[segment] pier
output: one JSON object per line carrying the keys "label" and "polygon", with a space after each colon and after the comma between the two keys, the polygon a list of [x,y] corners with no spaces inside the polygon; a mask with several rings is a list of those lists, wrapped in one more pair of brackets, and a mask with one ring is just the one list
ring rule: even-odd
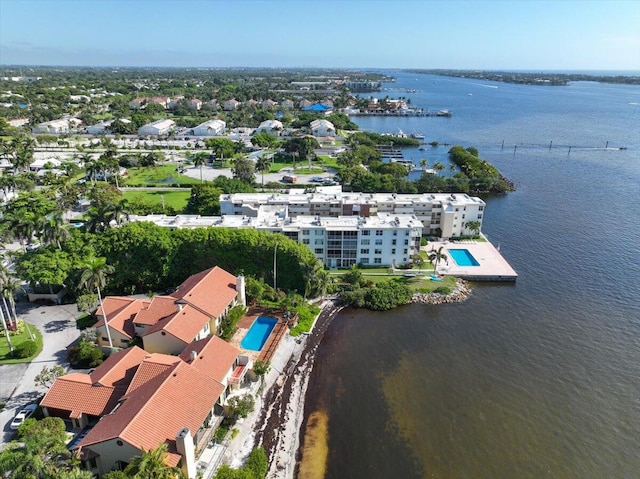
{"label": "pier", "polygon": [[406,110],[389,110],[357,111],[351,111],[346,114],[349,116],[380,116],[403,117],[453,117],[453,112],[449,110],[437,110],[411,109]]}

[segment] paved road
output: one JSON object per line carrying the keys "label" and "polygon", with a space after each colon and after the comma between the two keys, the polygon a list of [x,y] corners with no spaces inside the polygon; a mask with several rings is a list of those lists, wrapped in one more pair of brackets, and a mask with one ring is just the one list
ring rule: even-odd
{"label": "paved road", "polygon": [[[265,184],[271,182],[277,182],[282,183],[283,187],[287,187],[287,183],[281,182],[283,175],[292,174],[296,176],[299,184],[307,184],[319,186],[321,184],[311,182],[311,178],[316,176],[328,179],[334,178],[335,172],[331,170],[323,173],[307,174],[292,173],[292,169],[286,169],[276,173],[265,173],[264,178]],[[219,176],[234,177],[230,168],[222,168],[202,167],[202,178],[210,182]],[[187,167],[183,173],[185,175],[193,178],[200,179],[200,167]],[[262,183],[262,174],[256,174],[256,184],[259,185]]]}
{"label": "paved road", "polygon": [[79,315],[75,304],[56,306],[41,306],[31,303],[18,303],[17,307],[19,316],[30,324],[35,325],[43,335],[44,345],[43,350],[30,364],[0,365],[0,400],[5,401],[7,406],[0,413],[0,447],[12,439],[15,434],[8,426],[20,407],[34,401],[45,393],[46,389],[36,386],[34,379],[41,371],[44,366],[51,366],[58,364],[68,368],[66,347],[78,338],[80,332],[75,325],[75,321]]}

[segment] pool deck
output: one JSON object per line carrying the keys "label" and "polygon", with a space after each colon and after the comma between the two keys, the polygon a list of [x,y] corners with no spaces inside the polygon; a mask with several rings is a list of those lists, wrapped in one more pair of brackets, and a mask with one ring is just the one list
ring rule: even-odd
{"label": "pool deck", "polygon": [[[460,241],[430,242],[426,249],[430,251],[444,245],[443,251],[448,257],[448,262],[441,262],[438,268],[438,273],[453,276],[472,281],[503,281],[516,282],[518,275],[516,272],[503,257],[497,248],[493,246],[490,242],[478,242],[471,240]],[[480,266],[458,266],[452,258],[449,249],[465,249],[469,251],[478,262]]]}
{"label": "pool deck", "polygon": [[[241,353],[247,356],[254,362],[258,360],[269,362],[275,353],[282,338],[289,329],[286,322],[278,312],[255,307],[250,307],[247,313],[237,324],[238,329],[229,342],[233,345],[240,349]],[[260,351],[249,350],[242,348],[241,343],[251,326],[258,316],[269,316],[277,319],[278,321],[271,332],[265,343]]]}

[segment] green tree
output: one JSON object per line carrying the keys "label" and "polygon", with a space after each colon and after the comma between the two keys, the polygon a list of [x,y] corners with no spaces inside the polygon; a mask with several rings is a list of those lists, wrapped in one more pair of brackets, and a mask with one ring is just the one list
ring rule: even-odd
{"label": "green tree", "polygon": [[202,184],[200,185],[193,185],[191,189],[191,194],[187,204],[184,210],[186,214],[197,214],[205,216],[214,216],[220,214],[220,209],[219,198],[223,191],[211,184]]}
{"label": "green tree", "polygon": [[246,158],[237,158],[234,163],[234,166],[232,170],[234,178],[238,179],[248,184],[253,185],[255,181],[255,170],[253,161]]}
{"label": "green tree", "polygon": [[202,172],[203,167],[206,163],[208,155],[204,152],[199,152],[194,154],[190,154],[188,157],[189,160],[192,161],[195,167],[199,167],[200,173],[200,178],[202,184],[203,182],[203,170]]}
{"label": "green tree", "polygon": [[235,152],[235,145],[233,141],[227,138],[209,138],[205,140],[205,146],[213,151],[217,160],[220,160],[223,164],[225,158],[229,159],[232,158]]}
{"label": "green tree", "polygon": [[246,418],[254,409],[255,402],[253,396],[250,394],[246,394],[242,396],[234,396],[230,398],[227,402],[228,409],[229,413],[229,417],[235,420],[239,418]]}
{"label": "green tree", "polygon": [[251,140],[251,143],[255,146],[262,148],[275,148],[279,142],[277,137],[271,135],[264,131],[263,131],[254,135]]}
{"label": "green tree", "polygon": [[447,255],[443,251],[444,247],[440,246],[437,250],[433,249],[429,252],[429,258],[432,263],[434,267],[433,274],[436,274],[437,267],[442,260],[447,260]]}
{"label": "green tree", "polygon": [[266,477],[268,470],[268,459],[266,454],[264,448],[260,447],[256,447],[250,452],[248,457],[243,468],[250,470],[253,474],[253,477],[257,479],[263,479]]}
{"label": "green tree", "polygon": [[47,248],[29,252],[17,258],[15,269],[17,276],[29,283],[34,291],[41,291],[40,285],[47,289],[49,294],[54,294],[54,289],[58,290],[62,288],[73,267],[73,263],[68,253],[59,250]]}
{"label": "green tree", "polygon": [[477,236],[480,232],[481,225],[480,221],[469,221],[467,222],[466,223],[466,228],[470,230],[474,236]]}
{"label": "green tree", "polygon": [[265,155],[263,155],[257,159],[255,167],[255,170],[261,173],[262,179],[262,190],[264,190],[264,175],[265,171],[269,171],[271,164],[271,160],[265,157]]}
{"label": "green tree", "polygon": [[105,316],[105,320],[104,322],[110,348],[113,348],[113,343],[111,338],[109,326],[106,319],[106,314],[103,305],[101,290],[106,284],[106,276],[114,271],[114,268],[106,263],[106,257],[94,257],[88,259],[83,266],[79,282],[80,288],[85,287],[91,292],[95,289],[97,292],[101,310]]}

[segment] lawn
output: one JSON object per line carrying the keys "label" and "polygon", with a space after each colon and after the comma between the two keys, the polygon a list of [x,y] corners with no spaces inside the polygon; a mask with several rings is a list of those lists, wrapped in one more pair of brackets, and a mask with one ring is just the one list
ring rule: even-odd
{"label": "lawn", "polygon": [[[16,364],[29,362],[41,353],[43,346],[43,341],[41,333],[35,326],[28,324],[31,331],[34,335],[37,346],[36,354],[28,358],[20,358],[20,359],[11,357],[4,332],[0,341],[0,365],[7,364]],[[22,333],[11,337],[11,341],[14,348],[26,341],[31,339],[30,338],[26,330]]]}
{"label": "lawn", "polygon": [[179,212],[183,211],[190,197],[191,192],[188,188],[183,191],[169,190],[160,190],[146,191],[123,191],[123,197],[129,201],[140,200],[144,203],[150,203],[162,205],[163,201],[166,207],[170,207]]}
{"label": "lawn", "polygon": [[128,169],[128,175],[123,186],[187,186],[200,183],[199,179],[189,177],[176,172],[176,165],[161,165],[154,167],[133,167]]}

